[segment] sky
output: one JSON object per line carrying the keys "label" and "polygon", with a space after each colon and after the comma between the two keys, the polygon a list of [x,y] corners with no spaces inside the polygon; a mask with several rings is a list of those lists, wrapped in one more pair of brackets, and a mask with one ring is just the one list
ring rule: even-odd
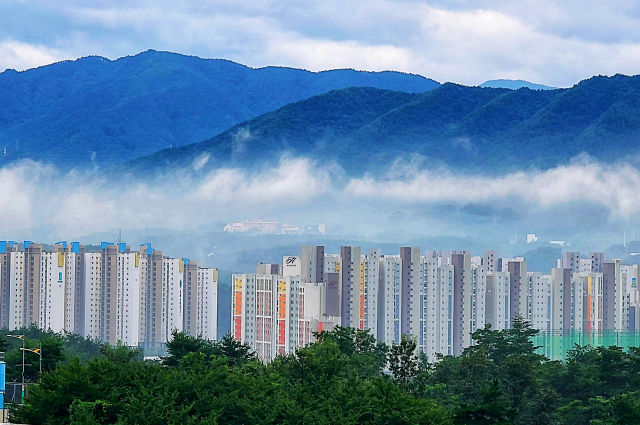
{"label": "sky", "polygon": [[255,67],[274,65],[297,67],[315,71],[339,68],[370,70],[394,70],[419,74],[439,81],[475,85],[491,79],[521,79],[557,87],[568,87],[592,75],[636,74],[640,72],[640,2],[616,0],[607,1],[493,0],[422,1],[402,0],[127,0],[0,0],[0,71],[9,68],[21,70],[90,55],[98,55],[113,59],[151,49],[169,51],[209,58],[224,58]]}

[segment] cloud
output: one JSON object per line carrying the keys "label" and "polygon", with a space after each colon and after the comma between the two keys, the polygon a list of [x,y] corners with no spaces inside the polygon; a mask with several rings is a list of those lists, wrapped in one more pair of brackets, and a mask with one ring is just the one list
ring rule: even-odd
{"label": "cloud", "polygon": [[640,171],[625,162],[612,165],[605,165],[590,161],[581,160],[566,166],[560,166],[546,171],[536,170],[521,172],[495,177],[471,175],[458,175],[445,171],[424,170],[411,173],[402,178],[378,179],[367,177],[351,180],[345,189],[345,195],[366,198],[374,197],[408,203],[428,203],[450,201],[469,203],[514,199],[519,199],[537,207],[547,208],[579,201],[605,205],[614,214],[623,218],[629,218],[640,212]]}
{"label": "cloud", "polygon": [[248,205],[259,203],[277,202],[283,204],[305,202],[324,194],[331,188],[331,177],[327,170],[317,169],[310,160],[300,159],[289,159],[284,157],[277,168],[268,169],[256,174],[252,175],[237,169],[224,169],[215,171],[206,177],[194,194],[198,199],[226,203],[241,203]]}
{"label": "cloud", "polygon": [[[197,157],[194,161],[193,166],[194,170],[198,171],[204,167],[208,162],[210,158],[210,154],[208,153],[204,153]],[[92,162],[93,160],[94,159],[92,155]]]}
{"label": "cloud", "polygon": [[269,210],[273,206],[282,209],[308,202],[332,190],[329,171],[317,168],[312,161],[284,157],[276,167],[255,172],[237,169],[218,169],[197,180],[185,174],[168,175],[157,181],[123,181],[118,183],[113,180],[73,172],[64,174],[52,167],[29,161],[0,169],[0,180],[4,184],[0,195],[0,235],[15,237],[42,227],[51,227],[53,234],[67,237],[118,229],[137,229],[146,227],[184,229],[219,220],[229,220]]}
{"label": "cloud", "polygon": [[235,154],[239,154],[245,152],[246,146],[247,141],[251,138],[251,134],[249,130],[244,128],[238,130],[233,139],[232,144],[232,152]]}
{"label": "cloud", "polygon": [[62,52],[56,49],[48,48],[41,45],[33,45],[20,42],[13,40],[6,40],[0,43],[0,69],[14,69],[19,71],[59,61],[64,59],[66,55]]}
{"label": "cloud", "polygon": [[120,181],[77,172],[63,173],[50,166],[28,161],[0,169],[4,189],[0,193],[0,237],[11,239],[33,238],[73,238],[96,233],[149,228],[187,230],[208,224],[258,218],[298,224],[325,223],[331,231],[339,231],[343,234],[377,235],[403,231],[413,235],[474,235],[499,234],[517,227],[538,233],[546,229],[557,237],[575,232],[619,230],[626,223],[635,224],[640,212],[640,171],[627,163],[607,165],[583,158],[561,167],[495,176],[450,173],[446,171],[424,169],[419,157],[405,166],[399,160],[390,165],[389,172],[384,178],[347,178],[333,166],[322,166],[308,159],[285,157],[277,164],[252,169],[220,168],[199,177],[190,174],[194,167],[153,180],[124,179]]}

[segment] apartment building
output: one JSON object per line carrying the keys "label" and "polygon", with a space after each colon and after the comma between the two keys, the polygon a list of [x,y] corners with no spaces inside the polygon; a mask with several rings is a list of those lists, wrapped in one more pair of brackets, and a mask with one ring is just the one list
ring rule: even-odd
{"label": "apartment building", "polygon": [[425,258],[426,295],[425,293],[427,311],[425,333],[421,347],[421,351],[425,352],[430,359],[434,359],[437,354],[450,355],[454,353],[454,329],[453,324],[454,288],[454,277],[455,269],[452,264],[445,264],[439,265],[439,258]]}
{"label": "apartment building", "polygon": [[584,332],[640,329],[638,266],[622,266],[619,260],[604,260],[603,253],[590,253],[582,258],[578,252],[565,253],[550,274],[528,271],[526,258],[500,258],[496,251],[485,251],[482,256],[473,257],[469,251],[422,251],[416,247],[403,247],[398,254],[384,255],[378,248],[361,255],[360,247],[342,247],[339,254],[327,254],[323,247],[302,247],[300,255],[284,257],[281,265],[259,264],[255,274],[233,275],[232,320],[234,337],[253,345],[261,359],[269,360],[279,354],[291,353],[297,347],[313,341],[313,333],[339,324],[368,330],[381,342],[388,344],[399,343],[403,334],[415,338],[420,351],[433,361],[439,355],[457,355],[474,343],[471,334],[487,325],[496,330],[508,329],[516,315],[529,320],[534,328],[549,333],[577,331]]}
{"label": "apartment building", "polygon": [[[232,279],[232,333],[235,338],[252,345],[260,359],[267,361],[277,356],[292,353],[296,348],[315,341],[313,333],[327,330],[340,323],[336,318],[327,313],[327,284],[323,282],[305,282],[298,276],[286,276],[275,274],[262,274],[259,269],[257,274],[233,274]],[[329,297],[329,310],[337,311],[339,302],[338,297]],[[285,257],[285,262],[292,257]]]}
{"label": "apartment building", "polygon": [[218,274],[216,269],[199,267],[196,262],[166,257],[146,244],[134,251],[126,244],[102,243],[98,249],[88,250],[77,242],[58,242],[48,251],[42,245],[27,241],[21,246],[13,241],[0,241],[0,288],[2,296],[0,303],[0,316],[3,326],[14,329],[33,324],[57,332],[76,333],[112,344],[119,343],[147,348],[158,347],[170,341],[173,330],[185,331],[191,335],[213,339],[217,338],[217,316]]}
{"label": "apartment building", "polygon": [[490,325],[493,330],[503,330],[509,328],[510,318],[510,275],[508,272],[497,271],[493,272],[488,272],[486,276],[486,307],[485,312],[486,324]]}
{"label": "apartment building", "polygon": [[82,287],[82,304],[79,312],[80,334],[93,339],[100,339],[102,332],[102,279],[103,273],[102,271],[103,257],[101,253],[93,252],[86,252],[84,255],[84,265],[83,269],[84,277],[84,281]]}

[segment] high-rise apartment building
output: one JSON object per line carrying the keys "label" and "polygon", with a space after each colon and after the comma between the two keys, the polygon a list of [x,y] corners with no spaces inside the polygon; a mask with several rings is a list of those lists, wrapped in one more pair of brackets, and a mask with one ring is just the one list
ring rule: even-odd
{"label": "high-rise apartment building", "polygon": [[608,330],[623,329],[623,324],[622,311],[624,299],[624,290],[621,277],[621,267],[619,259],[618,260],[604,261],[603,266],[603,329]]}
{"label": "high-rise apartment building", "polygon": [[497,271],[495,272],[488,272],[486,278],[486,307],[485,312],[486,324],[491,325],[492,329],[497,330],[509,329],[510,317],[510,276],[509,272]]}
{"label": "high-rise apartment building", "polygon": [[453,324],[454,306],[454,281],[455,267],[450,264],[439,264],[439,258],[425,258],[426,300],[426,327],[421,349],[431,360],[438,354],[451,355],[454,351],[454,328]]}
{"label": "high-rise apartment building", "polygon": [[387,344],[398,343],[399,341],[396,337],[400,335],[400,319],[401,305],[400,298],[401,276],[401,261],[400,256],[384,256],[380,261],[381,269],[379,273],[380,277],[379,284],[378,298],[379,302],[378,307],[378,340]]}
{"label": "high-rise apartment building", "polygon": [[[296,347],[303,346],[314,341],[313,333],[332,328],[336,324],[341,324],[326,310],[337,310],[340,302],[338,297],[327,300],[327,284],[323,282],[303,282],[299,276],[286,276],[275,274],[254,273],[256,274],[233,274],[232,279],[232,335],[237,339],[252,345],[260,359],[267,361],[278,355],[292,353]],[[291,257],[284,257],[284,263]],[[334,283],[337,287],[337,277]],[[257,271],[262,271],[260,266]]]}
{"label": "high-rise apartment building", "polygon": [[379,306],[380,286],[381,277],[380,274],[382,268],[381,263],[382,255],[380,249],[371,249],[361,259],[361,296],[362,300],[361,307],[363,311],[363,328],[371,330],[372,335],[378,336],[378,310]]}
{"label": "high-rise apartment building", "polygon": [[579,273],[581,270],[581,260],[579,252],[564,252],[562,255],[562,268],[569,269],[574,273]]}
{"label": "high-rise apartment building", "polygon": [[526,318],[531,321],[533,328],[543,331],[550,332],[551,328],[552,286],[551,275],[544,275],[539,272],[528,272],[528,287],[530,306],[529,314]]}
{"label": "high-rise apartment building", "polygon": [[214,339],[217,335],[217,312],[218,278],[217,270],[199,267],[196,262],[164,257],[160,251],[153,250],[149,244],[143,245],[139,251],[133,251],[125,244],[102,243],[99,250],[88,251],[78,243],[57,242],[52,250],[47,250],[41,245],[27,241],[20,247],[18,243],[0,241],[0,288],[2,292],[0,315],[3,325],[13,329],[33,324],[57,332],[76,333],[112,344],[121,343],[129,346],[158,347],[169,341],[174,330],[185,331],[191,335]]}
{"label": "high-rise apartment building", "polygon": [[[525,318],[529,316],[529,292],[527,287],[528,281],[526,261],[522,258],[515,258],[506,261],[507,267],[502,270],[504,271],[508,271],[510,276],[510,291],[509,295],[510,299],[510,304],[509,308],[510,312],[510,320],[517,316],[525,317]],[[503,259],[503,267],[505,262]]]}
{"label": "high-rise apartment building", "polygon": [[[65,271],[67,265],[65,259],[64,253],[60,252],[44,252],[41,254],[39,308],[39,325],[44,329],[50,329],[56,332],[68,331],[68,326],[67,314],[73,322],[73,310],[65,301],[69,292],[68,283],[68,277]],[[70,297],[74,296],[72,288]]]}
{"label": "high-rise apartment building", "polygon": [[93,252],[86,252],[84,255],[84,268],[83,266],[84,281],[82,295],[82,302],[80,310],[80,334],[86,337],[90,337],[94,339],[100,339],[102,334],[102,281],[103,273],[102,271],[103,257],[101,253]]}
{"label": "high-rise apartment building", "polygon": [[515,316],[524,317],[536,329],[546,332],[597,332],[609,329],[630,330],[640,329],[638,266],[621,266],[619,260],[605,261],[603,255],[595,252],[583,257],[577,252],[565,253],[557,268],[547,275],[537,272],[528,272],[525,258],[499,258],[497,251],[485,251],[482,256],[474,257],[467,251],[422,251],[416,247],[403,247],[398,254],[384,256],[378,248],[363,255],[359,247],[342,247],[339,254],[327,254],[323,247],[302,247],[300,255],[284,257],[282,265],[259,264],[255,274],[233,276],[232,319],[234,337],[254,345],[261,359],[268,360],[279,354],[292,352],[296,347],[313,341],[313,332],[325,330],[337,324],[369,330],[379,341],[388,344],[399,343],[403,334],[415,337],[419,350],[433,360],[439,355],[457,355],[474,343],[471,334],[487,325],[496,330],[509,329]]}
{"label": "high-rise apartment building", "polygon": [[361,310],[362,295],[361,288],[361,269],[360,265],[361,257],[361,251],[360,247],[355,247],[343,246],[340,250],[339,286],[340,296],[340,316],[342,320],[342,325],[362,329],[364,321],[363,313]]}

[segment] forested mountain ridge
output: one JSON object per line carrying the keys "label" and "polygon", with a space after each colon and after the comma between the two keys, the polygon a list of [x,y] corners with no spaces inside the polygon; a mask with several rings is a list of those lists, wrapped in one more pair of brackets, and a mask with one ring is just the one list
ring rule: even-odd
{"label": "forested mountain ridge", "polygon": [[345,69],[319,72],[280,67],[252,68],[226,60],[208,59],[150,50],[137,55],[112,61],[101,57],[87,57],[20,72],[8,70],[0,74],[0,150],[7,152],[0,156],[0,165],[22,158],[48,161],[63,167],[72,167],[94,162],[102,166],[110,166],[171,146],[179,146],[207,139],[239,123],[294,102],[337,89],[356,86],[365,86],[408,92],[423,92],[438,87],[439,83],[421,76],[396,72],[364,72]]}
{"label": "forested mountain ridge", "polygon": [[335,91],[298,102],[239,124],[213,138],[201,143],[162,151],[126,164],[134,171],[163,171],[172,166],[185,167],[204,154],[210,154],[209,167],[228,166],[243,166],[254,162],[275,160],[285,152],[338,163],[351,173],[375,172],[399,157],[421,154],[432,164],[497,171],[535,167],[546,168],[558,165],[583,152],[607,162],[638,153],[640,138],[640,76],[617,75],[612,77],[593,77],[567,89],[536,91],[525,88],[517,90],[469,87],[448,83],[432,91],[416,94],[401,93],[369,88],[352,88]]}

